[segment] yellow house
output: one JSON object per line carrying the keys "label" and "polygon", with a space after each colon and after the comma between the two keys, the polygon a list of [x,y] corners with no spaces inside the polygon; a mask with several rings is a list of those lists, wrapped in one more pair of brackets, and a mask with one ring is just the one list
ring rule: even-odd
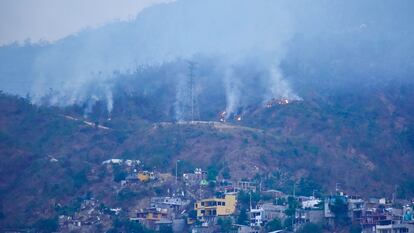
{"label": "yellow house", "polygon": [[151,208],[143,210],[142,210],[137,213],[137,218],[142,219],[144,219],[150,221],[159,221],[162,219],[166,219],[168,216],[167,210],[166,209],[162,209]]}
{"label": "yellow house", "polygon": [[210,198],[201,200],[196,202],[195,205],[195,209],[197,212],[197,219],[201,221],[204,221],[206,217],[226,216],[234,213],[236,209],[237,200],[236,199],[236,193],[227,193],[224,198]]}
{"label": "yellow house", "polygon": [[137,178],[142,182],[146,182],[150,181],[153,177],[154,176],[152,172],[144,171],[140,171],[139,173],[138,171]]}

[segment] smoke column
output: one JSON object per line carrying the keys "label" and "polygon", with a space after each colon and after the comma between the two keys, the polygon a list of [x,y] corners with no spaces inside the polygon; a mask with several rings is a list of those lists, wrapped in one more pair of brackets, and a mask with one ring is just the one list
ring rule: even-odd
{"label": "smoke column", "polygon": [[[83,104],[90,99],[96,99],[107,102],[108,113],[114,108],[112,85],[117,82],[118,77],[135,72],[138,67],[155,67],[181,59],[190,60],[197,56],[220,58],[212,69],[220,69],[220,77],[213,77],[223,79],[226,91],[227,109],[232,112],[239,106],[245,104],[245,82],[255,78],[268,88],[263,95],[264,100],[271,98],[283,98],[301,99],[292,89],[291,85],[284,76],[279,64],[288,56],[292,60],[309,57],[315,66],[308,69],[331,67],[329,62],[333,60],[342,65],[341,69],[356,70],[363,74],[369,71],[369,65],[374,64],[384,76],[400,75],[413,70],[412,53],[414,35],[410,22],[413,17],[409,9],[413,9],[413,1],[380,2],[372,0],[339,2],[322,0],[316,1],[277,1],[263,0],[251,1],[229,0],[180,0],[171,3],[158,5],[146,9],[131,22],[115,22],[96,29],[87,30],[50,44],[0,47],[0,84],[3,91],[25,95],[29,93],[34,103],[63,106],[75,104]],[[240,71],[243,64],[258,72],[254,77]],[[249,57],[258,58],[251,64],[240,62]],[[302,43],[294,54],[291,49],[298,41]],[[229,67],[237,67],[230,74],[226,74]],[[325,58],[323,66],[316,62]],[[325,43],[306,43],[321,40]],[[351,57],[341,55],[353,52]],[[381,56],[389,58],[385,61],[380,60]],[[383,42],[378,38],[389,38]],[[341,71],[337,66],[332,69]],[[182,94],[176,93],[178,99]],[[357,37],[359,43],[354,43]]]}

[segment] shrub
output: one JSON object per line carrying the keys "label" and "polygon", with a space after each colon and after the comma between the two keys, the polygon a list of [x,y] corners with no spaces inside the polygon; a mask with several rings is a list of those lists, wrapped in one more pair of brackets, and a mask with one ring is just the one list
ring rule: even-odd
{"label": "shrub", "polygon": [[38,221],[34,224],[34,228],[35,228],[37,232],[54,232],[58,230],[58,221],[56,218],[52,218],[50,219],[42,219]]}
{"label": "shrub", "polygon": [[298,232],[299,233],[322,233],[322,229],[319,225],[311,223],[307,223],[309,224],[305,224]]}
{"label": "shrub", "polygon": [[283,229],[282,224],[280,220],[276,218],[272,220],[267,223],[265,227],[268,232],[279,230]]}
{"label": "shrub", "polygon": [[217,222],[217,226],[218,225],[220,226],[220,230],[222,230],[219,232],[226,233],[231,232],[232,228],[232,219],[227,217],[223,217],[225,218],[219,218]]}

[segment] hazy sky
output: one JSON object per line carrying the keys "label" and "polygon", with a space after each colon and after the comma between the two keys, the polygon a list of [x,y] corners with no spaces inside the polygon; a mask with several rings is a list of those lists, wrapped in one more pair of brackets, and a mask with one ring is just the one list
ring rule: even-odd
{"label": "hazy sky", "polygon": [[17,40],[21,42],[29,38],[33,41],[45,40],[52,41],[56,40],[88,27],[96,27],[115,20],[125,20],[132,19],[144,8],[154,4],[171,1],[172,0],[0,0],[0,45],[11,43]]}
{"label": "hazy sky", "polygon": [[[62,106],[80,104],[97,99],[107,101],[109,113],[112,105],[112,89],[122,76],[134,74],[138,68],[159,67],[181,60],[190,60],[215,59],[215,63],[210,62],[211,76],[226,87],[226,102],[230,108],[250,103],[242,101],[244,93],[253,93],[250,83],[258,83],[256,77],[260,77],[261,85],[267,89],[260,94],[265,99],[284,97],[297,97],[294,84],[289,89],[288,79],[301,84],[322,82],[335,85],[356,80],[378,80],[382,82],[387,79],[411,77],[414,72],[414,30],[412,26],[414,4],[413,0],[380,1],[376,0],[296,0],[178,0],[173,3],[156,5],[140,12],[143,8],[166,0],[102,0],[91,0],[84,4],[81,0],[0,0],[0,41],[4,43],[29,37],[36,42],[40,38],[55,40],[87,27],[95,27],[51,44],[40,46],[12,46],[0,48],[0,87],[3,91],[24,96],[29,93],[34,103],[44,103]],[[177,64],[177,77],[186,77],[189,68]],[[117,19],[134,19],[127,22],[107,23]],[[43,101],[46,95],[48,103]],[[168,76],[159,75],[160,79]]]}

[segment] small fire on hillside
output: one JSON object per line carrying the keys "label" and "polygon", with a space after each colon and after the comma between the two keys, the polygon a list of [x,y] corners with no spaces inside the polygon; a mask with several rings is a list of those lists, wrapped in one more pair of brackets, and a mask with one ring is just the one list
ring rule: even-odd
{"label": "small fire on hillside", "polygon": [[227,122],[228,119],[234,119],[236,121],[241,121],[242,119],[242,115],[240,114],[231,114],[229,117],[228,114],[226,111],[223,111],[219,113],[219,121],[225,123],[223,122]]}
{"label": "small fire on hillside", "polygon": [[219,113],[219,121],[222,122],[226,122],[227,112],[225,111],[223,111]]}
{"label": "small fire on hillside", "polygon": [[272,99],[266,103],[266,108],[271,108],[277,105],[285,105],[290,104],[296,102],[298,102],[298,100],[292,100],[285,98],[278,99],[274,98]]}

